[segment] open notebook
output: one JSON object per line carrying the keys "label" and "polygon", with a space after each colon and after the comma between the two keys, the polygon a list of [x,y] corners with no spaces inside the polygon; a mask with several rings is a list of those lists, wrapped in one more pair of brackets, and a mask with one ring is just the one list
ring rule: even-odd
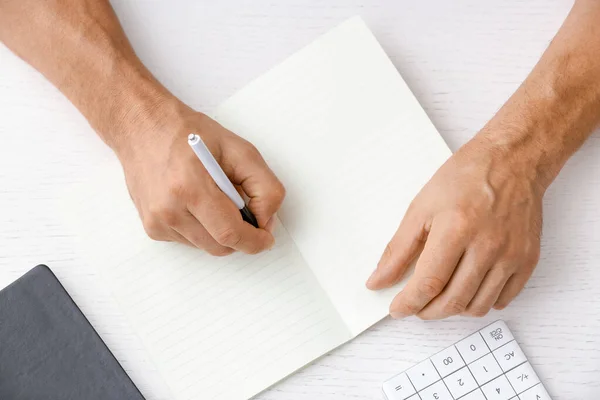
{"label": "open notebook", "polygon": [[390,301],[399,288],[374,293],[365,288],[365,283],[413,197],[451,153],[370,31],[359,17],[343,23],[241,90],[219,107],[213,118],[255,144],[286,187],[288,195],[280,213],[274,249],[256,256],[238,254],[216,259],[198,250],[176,244],[154,242],[146,237],[118,167],[107,169],[91,189],[81,190],[82,197],[68,203],[87,257],[96,264],[178,400],[199,399],[247,399],[320,356],[351,339],[387,315]]}

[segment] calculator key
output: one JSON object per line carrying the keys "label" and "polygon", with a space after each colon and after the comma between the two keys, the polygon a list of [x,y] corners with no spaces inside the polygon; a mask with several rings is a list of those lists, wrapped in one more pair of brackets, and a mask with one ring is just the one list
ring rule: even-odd
{"label": "calculator key", "polygon": [[416,393],[416,392],[413,386],[410,382],[406,373],[402,373],[397,375],[383,384],[383,390],[388,400],[403,400]]}
{"label": "calculator key", "polygon": [[528,389],[536,384],[540,382],[538,377],[529,362],[525,362],[525,363],[515,368],[506,374],[509,381],[517,393],[520,393]]}
{"label": "calculator key", "polygon": [[519,395],[520,400],[551,400],[549,395],[541,383],[540,383],[535,386],[531,388]]}
{"label": "calculator key", "polygon": [[513,389],[510,385],[507,379],[503,374],[501,376],[486,384],[482,386],[482,390],[484,393],[487,400],[507,400],[517,395]]}
{"label": "calculator key", "polygon": [[478,332],[462,340],[456,344],[456,347],[466,363],[469,364],[479,358],[490,352],[489,348],[484,341],[480,333]]}
{"label": "calculator key", "polygon": [[471,373],[467,367],[463,367],[463,368],[444,378],[443,380],[454,398],[456,399],[472,391],[478,387],[476,382]]}
{"label": "calculator key", "polygon": [[513,336],[504,322],[500,320],[493,323],[480,331],[485,341],[489,347],[492,351],[509,342],[515,338]]}
{"label": "calculator key", "polygon": [[449,392],[445,385],[442,381],[436,383],[419,392],[419,394],[422,400],[453,400],[453,398]]}
{"label": "calculator key", "polygon": [[469,365],[469,368],[479,385],[483,385],[488,382],[502,375],[502,371],[500,367],[492,354],[489,354],[485,356],[474,362]]}
{"label": "calculator key", "polygon": [[417,391],[419,391],[424,388],[441,379],[441,378],[435,369],[430,359],[427,359],[406,371],[407,374],[414,386]]}
{"label": "calculator key", "polygon": [[420,398],[418,394],[416,394],[412,396],[407,399],[408,400],[420,400]]}
{"label": "calculator key", "polygon": [[484,395],[481,389],[476,389],[476,390],[468,394],[460,399],[461,400],[487,400]]}
{"label": "calculator key", "polygon": [[513,341],[499,348],[493,352],[496,359],[500,365],[503,371],[506,372],[522,363],[526,361],[526,358],[520,347],[517,342],[513,340]]}
{"label": "calculator key", "polygon": [[442,378],[456,371],[465,365],[465,364],[455,347],[452,346],[438,353],[431,357],[431,360]]}

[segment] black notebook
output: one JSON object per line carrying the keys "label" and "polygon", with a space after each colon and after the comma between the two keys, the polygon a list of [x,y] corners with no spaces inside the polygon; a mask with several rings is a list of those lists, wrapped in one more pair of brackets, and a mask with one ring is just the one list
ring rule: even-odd
{"label": "black notebook", "polygon": [[0,399],[5,400],[121,400],[143,400],[142,396],[120,365],[48,267],[40,264],[0,292]]}

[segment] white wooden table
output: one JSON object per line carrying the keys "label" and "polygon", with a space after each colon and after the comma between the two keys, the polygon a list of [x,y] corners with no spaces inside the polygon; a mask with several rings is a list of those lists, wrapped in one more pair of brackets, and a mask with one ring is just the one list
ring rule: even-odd
{"label": "white wooden table", "polygon": [[[455,151],[487,121],[526,76],[566,16],[572,2],[555,0],[506,1],[290,0],[219,1],[115,0],[113,4],[136,50],[147,65],[174,93],[199,110],[208,111],[244,84],[346,18],[359,13],[365,19],[451,148]],[[600,385],[600,136],[596,133],[568,164],[546,195],[543,247],[540,264],[521,296],[504,312],[493,312],[482,320],[459,318],[434,322],[387,320],[264,393],[258,399],[379,399],[381,382],[497,318],[506,319],[555,400],[599,398]],[[73,240],[59,216],[54,213],[57,195],[73,183],[83,181],[96,164],[112,156],[74,108],[41,76],[0,45],[0,287],[4,286],[41,261],[50,265],[148,399],[169,399],[167,388],[106,290],[98,285],[97,275],[73,249]]]}

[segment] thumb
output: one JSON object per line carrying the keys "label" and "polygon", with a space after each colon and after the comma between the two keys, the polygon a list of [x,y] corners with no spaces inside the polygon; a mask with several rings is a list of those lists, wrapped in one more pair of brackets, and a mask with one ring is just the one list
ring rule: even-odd
{"label": "thumb", "polygon": [[392,286],[401,280],[408,267],[422,248],[426,239],[427,233],[424,221],[409,209],[392,239],[387,245],[381,258],[375,270],[369,278],[366,283],[367,288],[374,290],[382,289]]}

